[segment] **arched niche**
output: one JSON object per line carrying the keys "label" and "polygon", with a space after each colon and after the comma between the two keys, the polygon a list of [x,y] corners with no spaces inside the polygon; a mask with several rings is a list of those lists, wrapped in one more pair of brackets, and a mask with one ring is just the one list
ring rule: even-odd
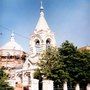
{"label": "arched niche", "polygon": [[36,53],[39,53],[40,51],[40,40],[39,39],[35,39],[35,43]]}
{"label": "arched niche", "polygon": [[49,38],[47,39],[46,40],[46,44],[49,44],[50,46],[51,42],[51,39]]}
{"label": "arched niche", "polygon": [[40,43],[39,39],[36,39],[35,42],[35,46],[41,45],[40,44]]}
{"label": "arched niche", "polygon": [[49,38],[47,38],[46,41],[46,48],[50,47],[51,43],[51,39]]}

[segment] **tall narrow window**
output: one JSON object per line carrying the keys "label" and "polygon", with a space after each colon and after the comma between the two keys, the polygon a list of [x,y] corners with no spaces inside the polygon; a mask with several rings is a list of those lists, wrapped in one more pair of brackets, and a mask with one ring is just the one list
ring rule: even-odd
{"label": "tall narrow window", "polygon": [[35,41],[36,53],[39,53],[40,51],[40,42],[37,38]]}
{"label": "tall narrow window", "polygon": [[51,41],[49,37],[46,41],[46,48],[50,47]]}

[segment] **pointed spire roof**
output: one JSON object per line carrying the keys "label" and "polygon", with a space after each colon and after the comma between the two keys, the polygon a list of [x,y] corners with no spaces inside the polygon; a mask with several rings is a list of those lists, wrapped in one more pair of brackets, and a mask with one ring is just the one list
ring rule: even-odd
{"label": "pointed spire roof", "polygon": [[37,31],[43,30],[46,31],[50,30],[49,26],[48,25],[44,16],[44,9],[41,1],[40,14],[40,16],[35,29]]}

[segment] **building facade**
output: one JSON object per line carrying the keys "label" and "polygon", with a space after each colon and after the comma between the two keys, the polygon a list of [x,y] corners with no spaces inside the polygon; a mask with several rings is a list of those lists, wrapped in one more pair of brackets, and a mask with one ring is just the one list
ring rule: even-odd
{"label": "building facade", "polygon": [[[2,67],[3,66],[8,74],[9,74],[9,78],[8,82],[9,82],[11,86],[15,87],[17,83],[22,86],[27,86],[31,87],[31,84],[34,78],[34,73],[38,66],[37,67],[37,62],[38,64],[39,60],[41,53],[49,47],[51,46],[55,47],[56,45],[55,37],[53,32],[51,30],[46,21],[45,16],[44,9],[42,5],[42,4],[41,2],[40,12],[40,16],[36,26],[33,33],[30,37],[29,46],[30,47],[29,54],[27,55],[21,46],[16,42],[14,37],[14,33],[12,32],[11,36],[10,41],[0,48],[0,67]],[[80,48],[80,50],[90,50],[90,46],[88,46]]]}
{"label": "building facade", "polygon": [[22,47],[16,42],[14,37],[14,33],[12,33],[11,36],[10,41],[8,42],[0,48],[0,66],[4,66],[6,68],[13,68],[17,67],[22,66],[25,60],[25,58],[23,57],[25,54],[25,53]]}
{"label": "building facade", "polygon": [[30,84],[33,78],[33,74],[34,72],[37,68],[37,62],[39,62],[39,58],[41,53],[49,47],[51,46],[55,47],[56,46],[56,42],[55,39],[54,34],[51,30],[46,21],[44,13],[44,9],[42,5],[42,4],[41,2],[40,12],[40,16],[34,31],[32,35],[30,36],[30,40],[29,44],[30,48],[29,54],[25,59],[25,56],[26,54],[21,46],[15,42],[14,35],[14,33],[12,33],[10,41],[2,47],[0,49],[0,65],[6,67],[10,74],[9,75],[9,80],[8,80],[10,84],[11,85],[15,87],[15,83],[17,82],[22,84],[24,86],[30,86]]}
{"label": "building facade", "polygon": [[44,14],[44,9],[42,5],[42,4],[41,2],[40,12],[40,16],[34,31],[32,35],[30,37],[30,44],[29,42],[30,50],[29,55],[26,59],[25,63],[23,65],[22,71],[21,72],[28,74],[24,76],[26,77],[22,76],[24,77],[23,80],[23,85],[27,85],[31,83],[29,82],[31,82],[33,78],[34,72],[37,68],[37,62],[39,62],[40,54],[50,46],[56,47],[54,46],[56,46],[56,42],[55,39],[54,34],[51,30],[46,21]]}

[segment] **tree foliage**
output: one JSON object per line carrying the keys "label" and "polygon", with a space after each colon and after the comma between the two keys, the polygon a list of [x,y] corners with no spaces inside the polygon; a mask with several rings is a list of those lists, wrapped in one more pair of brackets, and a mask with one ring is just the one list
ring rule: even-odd
{"label": "tree foliage", "polygon": [[7,83],[8,77],[8,76],[5,72],[3,67],[1,68],[0,69],[0,90],[6,90],[7,87],[7,90],[13,90],[13,88],[9,86],[8,81]]}
{"label": "tree foliage", "polygon": [[82,51],[78,50],[77,47],[76,47],[71,43],[70,43],[67,41],[63,43],[61,47],[60,49],[59,47],[59,53],[63,61],[65,66],[65,70],[68,71],[70,78],[70,82],[72,80],[73,81],[81,83],[81,82],[85,81],[85,82],[89,83],[90,79],[89,80],[90,76],[90,69],[89,71],[90,67],[90,51],[86,50]]}
{"label": "tree foliage", "polygon": [[[83,84],[88,83],[90,82],[90,51],[86,50],[81,51],[77,49],[77,47],[73,45],[73,44],[68,41],[65,41],[58,49],[56,48],[51,47],[46,50],[42,55],[39,63],[38,64],[39,68],[38,69],[35,73],[35,77],[42,74],[48,79],[54,80],[55,84],[59,84],[62,81],[68,80],[68,81],[76,83],[78,83],[76,82],[81,83],[83,86]],[[84,83],[82,84],[82,82],[86,82]]]}
{"label": "tree foliage", "polygon": [[64,73],[63,66],[64,68],[64,63],[63,62],[60,58],[59,53],[57,48],[52,47],[48,48],[41,56],[40,61],[38,64],[39,68],[37,70],[34,75],[36,79],[37,78],[41,75],[44,75],[46,79],[54,80],[55,83],[60,83],[61,82],[61,78],[63,78],[67,76],[69,74],[65,72]]}

